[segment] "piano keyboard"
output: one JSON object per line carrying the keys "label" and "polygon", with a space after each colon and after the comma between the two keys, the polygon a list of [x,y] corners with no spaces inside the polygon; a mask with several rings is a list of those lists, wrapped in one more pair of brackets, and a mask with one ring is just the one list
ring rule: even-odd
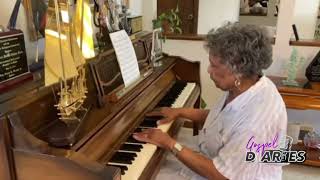
{"label": "piano keyboard", "polygon": [[[108,165],[119,167],[121,170],[121,180],[133,180],[138,179],[147,165],[150,160],[157,149],[155,145],[147,143],[140,142],[135,140],[131,135],[124,144],[120,148],[107,164]],[[163,99],[159,102],[157,106],[160,107],[166,106],[176,108],[183,107],[197,84],[193,83],[188,83],[177,81],[172,87]],[[135,132],[139,132],[146,128],[156,128],[161,129],[163,132],[167,132],[170,128],[173,122],[157,126],[156,122],[162,117],[145,117],[145,119],[135,131]]]}

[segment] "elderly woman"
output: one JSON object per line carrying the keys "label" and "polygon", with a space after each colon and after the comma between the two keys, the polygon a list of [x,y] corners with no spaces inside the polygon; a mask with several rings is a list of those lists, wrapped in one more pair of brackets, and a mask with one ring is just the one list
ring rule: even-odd
{"label": "elderly woman", "polygon": [[195,122],[204,124],[199,136],[199,153],[185,146],[181,145],[175,140],[165,133],[158,129],[150,129],[134,135],[137,140],[148,142],[173,152],[179,161],[189,168],[189,170],[181,166],[181,171],[168,177],[179,179],[241,179],[245,180],[256,179],[262,179],[271,180],[281,179],[282,171],[281,165],[274,164],[260,163],[256,160],[252,162],[246,162],[246,154],[250,151],[258,154],[262,154],[266,150],[278,149],[280,137],[286,132],[287,120],[287,115],[284,103],[274,84],[265,76],[263,75],[262,70],[268,68],[272,62],[272,49],[270,41],[265,30],[256,26],[236,24],[228,24],[216,30],[212,30],[208,33],[206,46],[209,51],[209,61],[208,72],[216,87],[226,92],[221,99],[211,110],[207,110],[183,108],[171,108],[163,107],[159,111],[151,112],[150,115],[161,115],[165,118],[158,123],[167,123],[181,117],[189,119]]}

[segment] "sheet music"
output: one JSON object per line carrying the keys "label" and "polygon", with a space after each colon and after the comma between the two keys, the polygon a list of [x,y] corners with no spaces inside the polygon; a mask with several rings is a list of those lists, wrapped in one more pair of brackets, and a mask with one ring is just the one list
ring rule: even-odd
{"label": "sheet music", "polygon": [[125,87],[127,87],[139,79],[140,75],[137,58],[131,41],[129,37],[125,31],[121,30],[110,34],[110,36],[117,58],[120,68],[123,80],[124,80]]}

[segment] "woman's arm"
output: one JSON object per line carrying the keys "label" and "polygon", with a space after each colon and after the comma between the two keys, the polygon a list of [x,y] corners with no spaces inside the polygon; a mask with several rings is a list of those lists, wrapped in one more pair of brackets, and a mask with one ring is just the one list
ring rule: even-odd
{"label": "woman's arm", "polygon": [[204,123],[209,113],[209,110],[198,109],[188,108],[178,108],[179,113],[179,117],[180,117],[192,120],[193,122]]}

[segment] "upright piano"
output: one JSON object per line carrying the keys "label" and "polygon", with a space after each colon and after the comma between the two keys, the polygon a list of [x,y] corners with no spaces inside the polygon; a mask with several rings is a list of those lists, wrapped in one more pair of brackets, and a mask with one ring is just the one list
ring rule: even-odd
{"label": "upright piano", "polygon": [[129,87],[124,87],[114,49],[105,50],[95,57],[88,61],[86,69],[88,92],[84,107],[86,108],[84,119],[75,127],[65,125],[62,121],[58,120],[57,109],[53,106],[57,104],[58,92],[58,86],[36,88],[20,94],[1,104],[0,139],[0,179],[23,179],[27,180],[42,179],[125,179],[154,179],[164,158],[165,151],[151,144],[139,142],[132,137],[132,133],[141,131],[147,128],[158,128],[174,137],[185,121],[180,119],[173,123],[157,126],[156,121],[162,117],[146,117],[145,114],[157,107],[165,106],[174,107],[200,107],[200,91],[199,62],[191,62],[180,57],[164,55],[162,59],[163,65],[159,67],[152,67],[150,62],[151,40],[151,33],[143,33],[132,41],[137,55],[141,77],[135,84]]}

